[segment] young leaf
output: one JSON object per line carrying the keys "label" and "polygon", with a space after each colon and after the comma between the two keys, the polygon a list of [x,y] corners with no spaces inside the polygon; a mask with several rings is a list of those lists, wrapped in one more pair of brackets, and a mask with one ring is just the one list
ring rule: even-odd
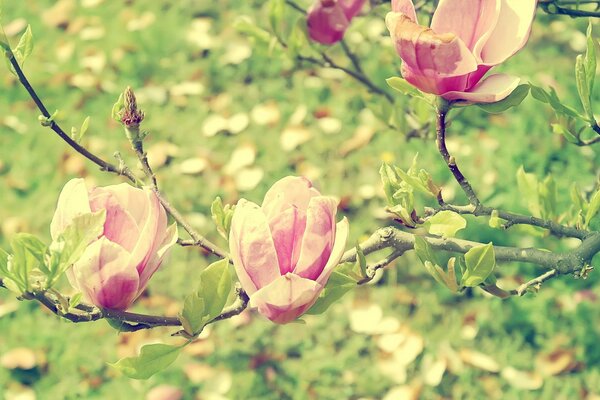
{"label": "young leaf", "polygon": [[585,114],[587,118],[590,122],[595,121],[591,104],[591,95],[589,91],[588,75],[586,69],[586,63],[583,55],[578,55],[576,58],[575,70],[576,74],[576,83],[577,89],[583,108]]}
{"label": "young leaf", "polygon": [[30,24],[28,25],[26,30],[21,37],[19,42],[13,51],[14,54],[18,61],[21,66],[23,65],[25,61],[31,53],[33,49],[33,38]]}
{"label": "young leaf", "polygon": [[387,79],[386,78],[386,83],[393,89],[405,95],[412,96],[423,97],[423,93],[421,92],[415,87],[409,83],[405,79],[398,77],[392,77]]}
{"label": "young leaf", "polygon": [[77,137],[77,142],[80,142],[84,135],[86,134],[89,127],[90,117],[86,117],[82,124]]}
{"label": "young leaf", "polygon": [[165,369],[176,360],[181,350],[185,346],[174,346],[163,344],[151,344],[142,347],[139,356],[135,357],[124,358],[110,365],[119,370],[128,377],[134,379],[148,379],[153,375]]}
{"label": "young leaf", "polygon": [[585,227],[589,226],[589,224],[592,219],[600,210],[600,190],[597,190],[592,196],[589,203],[586,214],[585,215]]}
{"label": "young leaf", "polygon": [[361,273],[362,276],[365,277],[367,276],[367,265],[366,258],[362,249],[359,245],[359,243],[356,244],[357,259],[356,261],[359,266]]}
{"label": "young leaf", "polygon": [[48,279],[47,286],[51,287],[64,272],[74,263],[79,259],[87,247],[91,242],[102,234],[106,217],[106,210],[101,210],[95,213],[85,214],[75,217],[62,233],[48,248],[49,258],[48,265]]}
{"label": "young leaf", "polygon": [[197,292],[188,296],[185,301],[183,309],[179,316],[185,331],[192,336],[198,334],[206,324],[219,315],[223,309],[227,301],[232,286],[228,259],[223,259],[208,266],[200,275],[200,284]]}
{"label": "young leaf", "polygon": [[595,79],[597,63],[596,54],[595,41],[593,37],[592,21],[590,18],[586,34],[587,38],[587,46],[585,56],[585,66],[587,77],[588,89],[589,93],[593,93],[593,90]]}
{"label": "young leaf", "polygon": [[228,240],[232,217],[233,217],[235,207],[228,204],[224,206],[220,197],[217,196],[211,205],[211,215],[212,219],[215,224],[220,235],[227,240]]}
{"label": "young leaf", "polygon": [[521,84],[514,89],[509,96],[502,100],[494,103],[476,103],[477,106],[483,110],[489,113],[500,113],[505,111],[513,107],[520,105],[522,101],[526,98],[529,93],[530,89],[530,84]]}
{"label": "young leaf", "polygon": [[460,215],[455,212],[448,210],[444,210],[434,215],[427,220],[424,225],[430,234],[439,235],[445,237],[454,237],[457,231],[464,229],[467,225],[466,220]]}
{"label": "young leaf", "polygon": [[434,265],[439,265],[440,263],[437,258],[433,250],[429,244],[425,239],[420,236],[415,236],[415,242],[414,249],[416,253],[420,260],[424,263],[428,261]]}
{"label": "young leaf", "polygon": [[13,252],[12,257],[8,257],[7,269],[15,283],[17,284],[19,289],[23,292],[29,291],[29,277],[32,270],[39,267],[43,262],[43,257],[46,246],[40,240],[29,234],[23,233],[19,233],[13,237],[10,243]]}
{"label": "young leaf", "polygon": [[356,287],[357,281],[340,271],[334,271],[331,275],[324,290],[322,292],[316,302],[305,314],[316,315],[324,313],[333,303],[343,297],[347,292]]}
{"label": "young leaf", "polygon": [[184,302],[184,305],[179,317],[184,329],[190,336],[194,336],[204,325],[206,304],[203,298],[198,295],[198,293],[194,293],[187,296]]}
{"label": "young leaf", "polygon": [[466,269],[461,281],[461,286],[470,287],[475,287],[482,283],[492,272],[495,266],[495,258],[494,249],[491,242],[486,245],[479,246],[471,248],[464,256],[465,259]]}
{"label": "young leaf", "polygon": [[232,287],[231,276],[229,269],[229,259],[222,259],[208,266],[200,275],[200,284],[198,294],[205,299],[206,308],[205,309],[206,322],[210,321],[221,313],[226,303]]}
{"label": "young leaf", "polygon": [[519,191],[521,195],[527,202],[527,206],[532,215],[536,217],[541,217],[540,202],[538,188],[538,182],[537,178],[534,174],[526,173],[521,165],[517,172],[517,180]]}

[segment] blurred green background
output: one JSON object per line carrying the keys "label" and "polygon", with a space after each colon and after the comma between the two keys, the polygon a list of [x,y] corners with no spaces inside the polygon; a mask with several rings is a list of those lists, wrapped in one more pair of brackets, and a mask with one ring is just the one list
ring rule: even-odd
{"label": "blurred green background", "polygon": [[[4,0],[2,22],[14,46],[28,23],[33,27],[35,49],[23,68],[51,111],[57,108],[64,128],[79,127],[86,116],[91,116],[91,128],[82,143],[108,160],[118,150],[131,167],[138,169],[121,129],[110,117],[112,105],[124,87],[132,85],[147,116],[143,126],[151,133],[145,143],[163,191],[196,228],[225,247],[210,219],[210,204],[217,194],[231,204],[242,196],[258,203],[273,181],[290,174],[305,174],[324,193],[341,198],[340,213],[351,219],[351,245],[389,222],[377,171],[383,160],[407,169],[415,156],[444,188],[445,197],[460,204],[464,200],[445,167],[426,128],[419,131],[424,137],[407,139],[407,130],[391,129],[379,119],[385,101],[337,70],[295,64],[287,53],[237,32],[232,23],[243,15],[268,30],[264,1],[200,1]],[[167,370],[146,381],[134,381],[119,375],[106,364],[135,353],[141,344],[169,340],[170,329],[118,334],[104,321],[77,325],[59,320],[32,302],[18,302],[8,291],[0,291],[0,399],[167,399],[150,390],[166,385],[180,389],[185,399],[598,399],[600,395],[600,318],[598,278],[595,272],[584,282],[565,276],[545,284],[539,294],[505,300],[488,297],[477,290],[456,297],[433,281],[413,254],[406,254],[387,268],[385,274],[373,284],[351,292],[324,315],[304,317],[306,323],[277,326],[252,312],[214,325]],[[573,182],[589,192],[596,184],[598,147],[577,148],[551,132],[552,110],[528,97],[521,106],[500,115],[489,115],[474,107],[463,111],[451,122],[448,145],[486,205],[527,213],[516,185],[515,171],[522,165],[541,179],[551,173],[558,185],[560,212],[570,212],[569,188]],[[85,176],[89,184],[116,184],[123,179],[98,171],[37,122],[38,110],[6,68],[0,75],[0,242],[5,246],[11,235],[25,230],[49,240],[49,224],[60,188],[72,177]],[[554,86],[565,103],[578,107],[574,75],[574,57],[585,50],[585,21],[538,13],[531,40],[524,50],[500,68],[542,87]],[[177,248],[133,310],[175,316],[185,295],[193,291],[198,274],[211,260],[197,249]],[[388,6],[384,5],[355,20],[345,39],[361,59],[364,70],[378,86],[385,88],[385,79],[398,74],[400,64],[382,21]],[[485,220],[469,219],[469,227],[458,236],[486,243],[565,250],[577,243],[550,238],[528,229],[492,230]],[[508,263],[500,267],[500,286],[511,289],[536,274],[533,266]],[[398,95],[397,114],[402,118],[408,101]],[[285,15],[290,27],[300,15],[289,8]],[[339,46],[326,51],[344,64]],[[422,205],[432,205],[431,199],[420,199]]]}

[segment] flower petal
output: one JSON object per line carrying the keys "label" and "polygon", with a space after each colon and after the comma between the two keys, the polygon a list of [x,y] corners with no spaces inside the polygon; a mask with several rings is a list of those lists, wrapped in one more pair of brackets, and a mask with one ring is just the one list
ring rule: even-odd
{"label": "flower petal", "polygon": [[297,265],[295,266],[294,273],[304,278],[316,280],[322,272],[330,256],[335,234],[335,218],[337,206],[337,201],[333,198],[325,196],[320,196],[314,198],[310,201],[306,216],[306,228],[302,240],[300,254]]}
{"label": "flower petal", "polygon": [[403,14],[410,18],[413,22],[417,23],[417,17],[415,8],[412,0],[392,0],[391,5],[393,13],[394,12]]}
{"label": "flower petal", "polygon": [[279,267],[281,275],[292,272],[298,261],[300,254],[302,239],[306,226],[306,212],[295,207],[291,207],[274,216],[269,222],[269,226],[277,254],[279,263]]}
{"label": "flower petal", "polygon": [[135,268],[129,262],[129,253],[119,245],[111,242],[103,236],[97,241],[88,246],[80,259],[73,265],[71,278],[76,281],[75,287],[82,291],[87,300],[100,307],[124,310],[137,298],[139,277]]}
{"label": "flower petal", "polygon": [[313,305],[323,288],[324,287],[314,281],[302,278],[292,273],[289,273],[276,279],[270,284],[261,289],[250,296],[250,306],[258,308],[259,313],[276,323],[285,324],[295,319],[302,314]]}
{"label": "flower petal", "polygon": [[521,49],[528,40],[537,4],[537,0],[502,0],[501,8],[497,24],[484,46],[481,53],[481,57],[484,63],[488,65],[496,65],[501,63]]}
{"label": "flower petal", "polygon": [[145,188],[141,191],[144,196],[143,201],[138,207],[142,207],[146,210],[143,219],[138,224],[140,231],[135,248],[132,251],[132,262],[136,264],[139,274],[142,275],[143,271],[151,257],[153,257],[161,243],[167,229],[168,221],[166,212],[160,203],[156,195],[149,188]]}
{"label": "flower petal", "polygon": [[229,240],[230,250],[238,278],[243,287],[249,295],[280,277],[277,255],[267,220],[261,208],[253,203],[242,199],[237,203],[232,221]]}
{"label": "flower petal", "polygon": [[435,75],[439,77],[445,77],[465,75],[477,69],[477,63],[475,58],[463,41],[457,36],[451,33],[445,33],[437,34],[431,29],[417,24],[404,14],[391,12],[386,15],[386,24],[394,41],[398,53],[402,59],[410,68],[413,72],[424,75]]}
{"label": "flower petal", "polygon": [[479,103],[493,103],[504,99],[519,85],[520,78],[505,74],[496,74],[488,77],[479,83],[473,88],[467,92],[461,92],[455,91],[445,93],[441,96],[448,100],[464,100]]}
{"label": "flower petal", "polygon": [[331,274],[340,261],[344,253],[349,233],[349,224],[347,219],[345,216],[336,226],[336,233],[333,248],[330,257],[321,274],[316,280],[320,285],[325,286]]}
{"label": "flower petal", "polygon": [[268,220],[290,207],[294,206],[303,211],[307,210],[309,202],[312,197],[321,195],[316,189],[312,187],[312,183],[307,179],[303,177],[288,176],[281,179],[274,184],[266,193],[262,204],[262,208]]}
{"label": "flower petal", "polygon": [[349,21],[357,15],[358,15],[365,4],[366,0],[339,0],[340,5],[344,11],[345,15]]}
{"label": "flower petal", "polygon": [[89,198],[90,209],[94,212],[104,209],[106,212],[106,218],[104,226],[104,231],[103,235],[111,241],[120,245],[130,253],[137,243],[140,233],[137,225],[131,214],[120,205],[117,198],[109,191],[104,188],[94,188],[90,193]]}
{"label": "flower petal", "polygon": [[86,214],[91,212],[89,201],[87,188],[83,179],[77,178],[69,181],[63,188],[59,196],[57,207],[50,225],[51,236],[54,241],[58,237],[76,216]]}
{"label": "flower petal", "polygon": [[148,215],[147,200],[147,192],[150,189],[138,189],[126,183],[116,185],[112,185],[104,187],[102,189],[109,192],[118,199],[117,200],[121,207],[129,212],[138,225],[142,225],[144,221],[146,221]]}
{"label": "flower petal", "polygon": [[[482,46],[487,40],[496,25],[500,12],[501,0],[463,0],[459,1],[449,0],[441,0],[438,5],[434,13],[431,24],[431,28],[438,34],[448,33],[452,33],[459,37],[474,54],[478,56]],[[479,44],[478,51],[475,50],[477,44]]]}
{"label": "flower petal", "polygon": [[149,280],[161,265],[163,261],[170,251],[173,245],[177,242],[178,236],[177,224],[175,222],[167,228],[162,241],[158,242],[156,248],[152,250],[151,256],[147,263],[141,271],[138,270],[140,276],[139,281],[139,292],[141,293],[146,287]]}

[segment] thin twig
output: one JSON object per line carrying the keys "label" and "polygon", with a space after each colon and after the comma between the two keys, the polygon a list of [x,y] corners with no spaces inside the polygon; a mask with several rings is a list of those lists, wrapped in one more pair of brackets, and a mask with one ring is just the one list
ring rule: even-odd
{"label": "thin twig", "polygon": [[180,212],[169,203],[163,195],[163,194],[156,189],[152,189],[162,205],[165,209],[175,220],[179,224],[186,230],[193,240],[195,246],[200,246],[211,253],[223,258],[230,258],[227,252],[198,233],[183,217]]}
{"label": "thin twig", "polygon": [[459,184],[469,200],[470,204],[474,206],[476,210],[480,207],[481,203],[472,187],[457,165],[454,157],[450,155],[446,145],[446,118],[448,110],[447,102],[439,107],[437,111],[437,120],[436,130],[437,136],[436,140],[439,151],[455,179]]}
{"label": "thin twig", "polygon": [[[134,185],[141,186],[140,182],[134,174],[128,168],[121,168],[102,159],[89,151],[74,140],[52,119],[47,126],[51,129],[73,149],[95,164],[99,166],[101,170],[127,177]],[[7,50],[6,55],[14,70],[21,84],[26,90],[44,117],[50,119],[51,115],[45,105],[39,97],[34,89],[24,74],[17,60],[12,51]]]}
{"label": "thin twig", "polygon": [[548,280],[554,277],[559,275],[558,270],[553,269],[521,285],[517,289],[509,291],[512,296],[522,296],[529,291],[530,287],[537,291],[540,289],[541,285]]}
{"label": "thin twig", "polygon": [[384,268],[390,264],[396,259],[404,254],[404,250],[394,250],[391,254],[373,264],[368,266],[366,272],[366,276],[362,279],[357,282],[357,285],[362,285],[367,283],[373,280],[376,275],[377,271]]}

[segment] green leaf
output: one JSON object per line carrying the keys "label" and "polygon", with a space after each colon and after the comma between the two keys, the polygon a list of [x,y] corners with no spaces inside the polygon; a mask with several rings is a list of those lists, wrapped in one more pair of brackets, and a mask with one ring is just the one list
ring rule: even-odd
{"label": "green leaf", "polygon": [[30,290],[29,277],[31,272],[42,264],[44,260],[44,254],[46,246],[38,239],[32,235],[24,233],[19,233],[12,238],[10,244],[13,252],[12,256],[7,258],[7,269],[12,279],[18,286],[21,291],[25,292]]}
{"label": "green leaf", "polygon": [[180,314],[180,319],[186,332],[192,336],[198,334],[206,324],[219,315],[223,309],[227,301],[232,285],[228,259],[222,259],[208,266],[200,275],[200,283],[198,291],[186,298],[182,312]]}
{"label": "green leaf", "polygon": [[594,121],[594,117],[592,108],[591,103],[591,98],[589,90],[589,85],[587,80],[588,76],[586,69],[586,63],[583,55],[578,55],[576,58],[576,65],[575,69],[576,75],[576,84],[579,97],[583,107],[584,112],[589,121]]}
{"label": "green leaf", "polygon": [[430,234],[439,235],[445,237],[454,237],[457,231],[464,229],[467,225],[467,222],[462,216],[455,212],[448,210],[444,210],[427,219],[424,225]]}
{"label": "green leaf", "polygon": [[79,292],[69,298],[69,309],[73,309],[74,308],[81,303],[82,298],[83,294]]}
{"label": "green leaf", "polygon": [[122,111],[124,108],[124,97],[122,92],[119,96],[118,100],[114,103],[111,112],[111,116],[114,120],[120,124],[122,123],[121,120],[121,115]]}
{"label": "green leaf", "polygon": [[271,34],[267,31],[263,29],[258,27],[248,16],[239,16],[234,20],[233,24],[233,28],[238,32],[246,35],[254,39],[259,42],[269,43],[271,39]]}
{"label": "green leaf", "polygon": [[581,141],[573,132],[572,133],[568,126],[563,125],[562,121],[559,121],[559,123],[552,123],[551,126],[553,133],[564,136],[567,141],[574,144],[578,144],[582,142]]}
{"label": "green leaf", "polygon": [[87,132],[89,127],[90,119],[90,118],[88,115],[83,122],[80,129],[77,139],[77,142],[80,142],[81,140]]}
{"label": "green leaf", "polygon": [[420,260],[424,263],[428,261],[432,264],[437,265],[441,264],[438,259],[433,250],[427,241],[423,237],[419,236],[415,236],[415,242],[414,249],[416,253]]}
{"label": "green leaf", "polygon": [[588,227],[590,222],[598,212],[600,209],[600,190],[597,190],[592,196],[589,203],[586,214],[585,215],[585,227]]}
{"label": "green leaf", "polygon": [[423,97],[423,93],[404,79],[399,77],[393,77],[386,79],[386,83],[393,89],[405,95],[419,97]]}
{"label": "green leaf", "polygon": [[557,214],[557,189],[556,184],[552,176],[548,175],[545,179],[539,186],[539,197],[540,201],[541,217],[545,219],[550,219],[554,218]]}
{"label": "green leaf", "polygon": [[185,331],[191,336],[193,336],[203,328],[205,323],[205,313],[206,305],[204,299],[198,293],[194,293],[187,296],[184,302],[184,305],[179,317]]}
{"label": "green leaf", "polygon": [[597,64],[595,42],[593,36],[593,28],[592,21],[590,18],[586,34],[587,38],[587,46],[585,56],[585,68],[587,75],[586,80],[588,84],[588,91],[590,94],[593,93]]}
{"label": "green leaf", "polygon": [[72,221],[59,236],[56,240],[52,242],[48,249],[49,256],[48,269],[48,279],[47,286],[51,288],[61,275],[74,263],[79,260],[88,245],[102,234],[106,217],[106,210],[101,210],[95,213],[85,214],[75,217]]}
{"label": "green leaf", "polygon": [[503,225],[503,220],[499,218],[499,214],[497,210],[492,210],[488,224],[491,228],[501,228]]}
{"label": "green leaf", "polygon": [[283,19],[285,8],[285,0],[269,0],[268,5],[268,10],[269,20],[271,27],[277,35]]}
{"label": "green leaf", "polygon": [[483,110],[489,113],[500,113],[505,111],[513,107],[520,105],[522,101],[526,98],[529,93],[530,89],[530,84],[521,84],[514,89],[509,96],[504,99],[494,103],[476,103],[477,106]]}
{"label": "green leaf", "polygon": [[359,266],[361,273],[362,276],[365,277],[367,276],[367,263],[365,255],[363,251],[358,242],[357,241],[356,248],[357,255],[357,259],[356,261]]}
{"label": "green leaf", "polygon": [[461,281],[461,286],[468,287],[475,287],[482,283],[492,272],[495,266],[495,258],[494,249],[491,242],[486,245],[483,245],[471,248],[464,256],[465,259],[466,269]]}
{"label": "green leaf", "polygon": [[582,117],[576,110],[569,106],[562,104],[554,88],[550,88],[550,93],[541,88],[530,84],[531,88],[531,93],[533,97],[537,100],[550,105],[554,110],[557,115],[561,115],[568,116],[579,119],[582,119]]}
{"label": "green leaf", "polygon": [[21,66],[23,65],[25,61],[31,53],[33,49],[33,38],[30,24],[28,25],[26,30],[21,37],[19,42],[13,51],[14,55]]}
{"label": "green leaf", "polygon": [[315,304],[306,312],[306,314],[315,315],[324,313],[333,303],[341,298],[349,291],[356,287],[357,283],[353,278],[337,270],[331,274],[325,288],[321,293]]}
{"label": "green leaf", "polygon": [[226,303],[232,287],[231,276],[229,268],[229,259],[222,259],[208,266],[200,275],[200,284],[198,292],[205,300],[206,306],[205,310],[207,318],[207,322],[219,315],[223,309]]}
{"label": "green leaf", "polygon": [[526,173],[521,165],[517,172],[517,180],[519,191],[522,197],[527,203],[527,207],[534,217],[541,217],[540,203],[538,187],[538,182],[537,178],[534,174]]}
{"label": "green leaf", "polygon": [[398,188],[400,183],[397,175],[392,167],[386,163],[383,163],[379,171],[383,187],[384,193],[385,193],[388,205],[391,206],[395,205],[393,195]]}
{"label": "green leaf", "polygon": [[153,375],[165,369],[176,360],[181,350],[185,346],[175,346],[163,344],[151,344],[142,347],[139,356],[135,357],[124,358],[110,365],[120,371],[129,378],[136,379],[148,379]]}
{"label": "green leaf", "polygon": [[224,206],[220,197],[216,197],[211,206],[211,215],[214,222],[220,235],[228,241],[230,226],[231,228],[231,221],[233,217],[235,207],[228,204]]}

